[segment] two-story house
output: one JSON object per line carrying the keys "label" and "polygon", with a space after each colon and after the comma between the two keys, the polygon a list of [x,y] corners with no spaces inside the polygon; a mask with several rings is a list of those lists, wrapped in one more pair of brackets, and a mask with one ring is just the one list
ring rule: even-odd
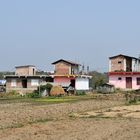
{"label": "two-story house", "polygon": [[77,90],[89,90],[89,80],[91,77],[87,75],[81,75],[79,70],[81,65],[77,63],[69,61],[62,59],[59,60],[52,63],[53,64],[55,68],[54,73],[54,84],[59,85],[60,85],[65,88],[71,86],[75,88]]}
{"label": "two-story house", "polygon": [[36,75],[36,71],[37,71],[36,67],[32,65],[26,65],[24,66],[18,66],[14,68],[16,68],[15,73],[15,75],[7,75],[5,76],[6,82],[6,92],[16,91],[18,93],[23,94],[33,92],[35,90],[37,90],[38,86],[43,83],[48,82],[51,78],[50,76],[46,75]]}
{"label": "two-story house", "polygon": [[140,59],[138,58],[133,57],[120,54],[121,55],[112,56],[114,57],[109,57],[109,83],[114,85],[116,87],[114,88],[127,89],[139,89],[140,87]]}

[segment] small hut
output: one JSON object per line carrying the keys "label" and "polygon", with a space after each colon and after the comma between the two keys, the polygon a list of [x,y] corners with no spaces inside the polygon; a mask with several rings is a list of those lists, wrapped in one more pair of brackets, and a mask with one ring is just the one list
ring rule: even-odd
{"label": "small hut", "polygon": [[115,90],[114,85],[113,85],[109,83],[104,83],[106,84],[103,84],[97,88],[97,91],[103,93],[111,93],[115,92]]}

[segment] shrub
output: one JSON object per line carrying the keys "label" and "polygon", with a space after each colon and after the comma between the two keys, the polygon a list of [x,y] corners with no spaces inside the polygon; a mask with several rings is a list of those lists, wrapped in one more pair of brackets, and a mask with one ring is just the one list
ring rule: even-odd
{"label": "shrub", "polygon": [[40,96],[38,92],[34,92],[32,93],[28,93],[27,92],[26,97],[31,98],[39,98]]}
{"label": "shrub", "polygon": [[7,93],[5,93],[5,96],[10,97],[15,97],[20,96],[19,92],[18,94],[17,91],[13,90],[14,91],[11,91]]}
{"label": "shrub", "polygon": [[[47,83],[46,85],[42,85],[39,87],[38,88],[38,93],[40,90],[40,93],[44,92],[46,89],[49,95],[50,93],[50,92],[53,86],[51,85],[53,84]],[[39,90],[39,88],[40,88],[40,89]],[[36,92],[37,92],[37,91],[36,90]]]}
{"label": "shrub", "polygon": [[84,91],[76,91],[76,96],[79,96],[86,95],[86,92]]}

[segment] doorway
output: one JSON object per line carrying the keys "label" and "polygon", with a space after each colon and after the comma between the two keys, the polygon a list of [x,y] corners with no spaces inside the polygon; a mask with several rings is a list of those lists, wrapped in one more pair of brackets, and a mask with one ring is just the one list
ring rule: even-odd
{"label": "doorway", "polygon": [[74,89],[75,87],[75,79],[72,79],[71,81],[71,85]]}
{"label": "doorway", "polygon": [[22,86],[23,88],[27,88],[27,79],[23,79],[22,82]]}
{"label": "doorway", "polygon": [[132,77],[126,77],[126,88],[132,89]]}

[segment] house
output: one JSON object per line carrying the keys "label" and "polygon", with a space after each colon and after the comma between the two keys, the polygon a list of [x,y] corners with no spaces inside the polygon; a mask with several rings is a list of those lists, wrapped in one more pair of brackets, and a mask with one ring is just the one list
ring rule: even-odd
{"label": "house", "polygon": [[114,57],[109,57],[109,83],[115,86],[115,88],[118,88],[126,90],[130,90],[134,89],[132,90],[139,89],[140,87],[140,59],[138,58],[133,57],[125,55],[119,54],[121,55],[112,56]]}
{"label": "house", "polygon": [[7,75],[5,76],[6,82],[6,92],[17,91],[19,93],[23,94],[33,92],[35,90],[37,90],[38,86],[39,86],[44,83],[51,81],[52,81],[52,77],[51,77],[47,75],[36,75],[36,71],[37,71],[36,67],[32,65],[28,65],[24,66],[19,66],[14,68],[16,68],[15,75]]}
{"label": "house", "polygon": [[77,90],[89,90],[89,80],[91,77],[92,76],[85,75],[81,75],[79,70],[81,65],[77,63],[71,61],[63,60],[65,59],[61,59],[52,63],[53,64],[55,68],[53,77],[54,77],[54,84],[59,85],[60,85],[64,88],[69,88],[67,87],[71,86]]}

